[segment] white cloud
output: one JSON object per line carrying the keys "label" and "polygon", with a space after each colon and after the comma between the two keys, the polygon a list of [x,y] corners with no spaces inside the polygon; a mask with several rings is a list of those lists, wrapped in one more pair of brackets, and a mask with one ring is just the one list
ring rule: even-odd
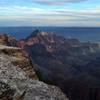
{"label": "white cloud", "polygon": [[32,2],[33,1],[35,3],[45,5],[63,5],[67,3],[77,3],[87,1],[89,0],[29,0]]}
{"label": "white cloud", "polygon": [[76,25],[74,26],[80,25],[78,26],[83,25],[83,26],[85,25],[89,26],[89,25],[93,26],[92,25],[96,26],[99,25],[100,27],[100,8],[98,7],[94,9],[92,8],[82,10],[78,10],[70,9],[69,10],[63,9],[53,9],[49,10],[45,9],[32,7],[31,8],[27,7],[14,6],[10,7],[0,7],[0,22],[5,23],[5,22],[9,22],[11,21],[13,26],[14,22],[17,25],[27,25],[25,26],[30,25],[55,25],[64,26],[64,25],[68,26],[69,24],[69,26]]}

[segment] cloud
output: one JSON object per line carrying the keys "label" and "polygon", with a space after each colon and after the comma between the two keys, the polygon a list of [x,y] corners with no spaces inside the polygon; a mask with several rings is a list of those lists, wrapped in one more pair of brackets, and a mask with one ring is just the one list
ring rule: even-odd
{"label": "cloud", "polygon": [[23,3],[26,4],[24,3],[28,4],[26,3],[30,4],[28,3],[32,4],[30,3],[34,4],[34,3],[46,5],[60,5],[68,3],[77,3],[87,1],[89,0],[27,0],[29,1],[25,0],[0,0],[0,5],[6,5],[9,4],[7,5],[17,4]]}
{"label": "cloud", "polygon": [[[45,5],[63,5],[67,3],[77,3],[87,1],[89,0],[34,0],[34,3]],[[31,1],[33,0],[29,0]]]}
{"label": "cloud", "polygon": [[46,9],[34,7],[29,7],[31,8],[24,6],[14,6],[10,7],[0,7],[0,25],[9,25],[9,22],[11,26],[15,25],[24,26],[34,26],[32,25],[39,26],[52,25],[55,26],[97,26],[99,25],[100,27],[100,7],[94,8],[96,9],[92,8],[87,9],[81,10],[83,9],[78,10],[72,9]]}

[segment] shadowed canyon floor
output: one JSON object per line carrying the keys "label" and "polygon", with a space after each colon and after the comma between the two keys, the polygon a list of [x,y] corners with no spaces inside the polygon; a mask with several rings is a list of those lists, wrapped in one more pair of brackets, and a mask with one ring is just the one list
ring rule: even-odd
{"label": "shadowed canyon floor", "polygon": [[20,40],[19,44],[21,48],[25,49],[28,53],[31,59],[33,64],[36,63],[37,65],[37,71],[40,79],[45,82],[59,86],[68,96],[70,100],[100,100],[100,83],[99,79],[100,75],[100,45],[99,43],[81,42],[79,40],[75,39],[68,38],[68,39],[61,36],[57,36],[57,35],[45,32],[43,32],[40,30],[35,30],[30,36],[25,39],[21,40]]}

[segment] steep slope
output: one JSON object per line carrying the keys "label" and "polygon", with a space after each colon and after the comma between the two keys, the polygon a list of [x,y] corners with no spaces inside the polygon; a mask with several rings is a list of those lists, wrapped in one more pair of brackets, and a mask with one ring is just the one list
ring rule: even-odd
{"label": "steep slope", "polygon": [[27,55],[27,53],[20,48],[7,46],[1,45],[0,46],[0,53],[2,54],[3,53],[11,57],[12,59],[12,61],[11,61],[13,65],[17,66],[17,67],[22,69],[26,74],[29,78],[36,79],[37,79],[37,76],[34,70],[34,66],[35,68],[34,64],[32,68],[32,64],[31,66],[30,61]]}
{"label": "steep slope", "polygon": [[[56,34],[48,34],[50,33],[39,31],[41,30],[36,30],[27,38],[19,42],[19,46],[27,51],[31,59],[33,64],[36,63],[37,65],[37,72],[39,73],[40,79],[48,83],[57,85],[58,86],[68,95],[71,100],[98,100],[100,99],[99,94],[100,94],[99,90],[100,84],[99,79],[99,71],[97,71],[100,66],[95,64],[94,66],[90,66],[95,63],[93,62],[97,59],[100,58],[100,45],[96,43],[92,43],[86,42],[88,43],[82,43],[76,39],[67,39],[63,37],[55,35]],[[95,75],[94,73],[98,73],[98,74]],[[92,73],[91,71],[92,69]]]}
{"label": "steep slope", "polygon": [[66,96],[62,93],[60,89],[54,86],[48,85],[44,83],[39,81],[35,72],[34,69],[35,66],[33,65],[32,67],[31,65],[28,58],[27,59],[26,55],[23,55],[23,50],[19,49],[21,48],[11,47],[0,45],[0,100],[68,100]]}

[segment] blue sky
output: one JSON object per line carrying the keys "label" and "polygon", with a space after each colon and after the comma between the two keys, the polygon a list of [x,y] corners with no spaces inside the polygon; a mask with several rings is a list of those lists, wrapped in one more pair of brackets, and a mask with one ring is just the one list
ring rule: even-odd
{"label": "blue sky", "polygon": [[95,27],[100,26],[100,0],[0,0],[0,26],[82,26],[93,26]]}

